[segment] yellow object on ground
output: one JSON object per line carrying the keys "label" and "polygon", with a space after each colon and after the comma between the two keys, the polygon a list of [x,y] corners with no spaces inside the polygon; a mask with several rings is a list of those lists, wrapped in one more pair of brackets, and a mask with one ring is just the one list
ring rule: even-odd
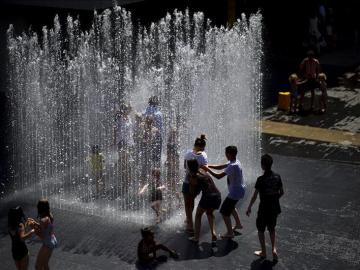
{"label": "yellow object on ground", "polygon": [[286,123],[264,120],[260,122],[261,124],[262,133],[284,136],[300,138],[310,140],[320,141],[332,143],[336,143],[341,145],[356,146],[360,146],[360,133],[352,133],[350,132],[331,129],[320,128],[301,125]]}
{"label": "yellow object on ground", "polygon": [[283,110],[288,111],[290,108],[291,96],[290,92],[279,92],[278,95],[278,110]]}

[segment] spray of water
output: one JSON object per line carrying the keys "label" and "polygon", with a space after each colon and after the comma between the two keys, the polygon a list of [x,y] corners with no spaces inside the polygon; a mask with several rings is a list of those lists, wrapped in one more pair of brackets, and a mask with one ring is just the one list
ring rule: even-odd
{"label": "spray of water", "polygon": [[[230,144],[238,146],[240,158],[248,181],[257,167],[260,151],[259,119],[261,107],[260,89],[262,85],[261,62],[262,58],[261,15],[257,14],[239,19],[231,29],[211,26],[202,13],[189,14],[176,11],[147,28],[133,24],[130,13],[120,7],[116,6],[99,14],[95,12],[92,27],[87,31],[82,31],[78,20],[68,17],[66,25],[61,25],[55,16],[53,28],[44,27],[40,36],[32,32],[15,37],[12,25],[8,31],[10,98],[12,113],[12,129],[13,177],[18,190],[31,190],[36,196],[49,197],[57,207],[93,214],[117,217],[135,218],[141,222],[147,222],[149,203],[148,197],[138,194],[142,186],[152,181],[148,174],[154,166],[151,144],[143,138],[148,136],[143,123],[133,120],[133,134],[134,144],[118,152],[113,138],[116,115],[122,104],[130,104],[134,112],[143,112],[151,95],[158,95],[164,122],[162,136],[161,182],[167,187],[163,192],[167,208],[174,209],[179,207],[178,191],[183,174],[181,157],[201,132],[209,137],[207,151],[211,162],[224,161],[224,147]],[[91,149],[92,145],[98,145],[104,161],[101,168],[102,175],[98,177],[91,160]],[[100,177],[101,197],[96,187]]]}

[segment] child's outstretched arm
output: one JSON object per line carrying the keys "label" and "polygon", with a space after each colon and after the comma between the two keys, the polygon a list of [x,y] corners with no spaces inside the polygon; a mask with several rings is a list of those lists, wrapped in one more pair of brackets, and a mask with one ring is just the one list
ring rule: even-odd
{"label": "child's outstretched arm", "polygon": [[146,184],[140,189],[139,194],[139,195],[143,194],[147,188],[148,188],[149,184]]}
{"label": "child's outstretched arm", "polygon": [[217,170],[221,170],[225,169],[228,165],[229,164],[221,164],[219,165],[207,165],[207,167],[213,169]]}
{"label": "child's outstretched arm", "polygon": [[255,190],[252,197],[247,210],[246,213],[247,216],[250,216],[251,212],[252,205],[253,205],[257,198],[258,194],[258,190]]}
{"label": "child's outstretched arm", "polygon": [[32,229],[28,232],[25,232],[25,227],[22,223],[20,226],[19,235],[20,239],[23,241],[30,237],[31,236],[36,232],[34,231],[36,230]]}
{"label": "child's outstretched arm", "polygon": [[155,250],[159,250],[159,249],[169,252],[169,255],[174,258],[177,258],[178,256],[178,255],[175,250],[172,250],[170,249],[166,246],[162,244],[156,244],[155,249]]}
{"label": "child's outstretched arm", "polygon": [[209,168],[210,167],[205,167],[207,172],[208,172],[214,177],[218,179],[219,179],[223,178],[226,174],[225,172],[217,173],[216,173]]}

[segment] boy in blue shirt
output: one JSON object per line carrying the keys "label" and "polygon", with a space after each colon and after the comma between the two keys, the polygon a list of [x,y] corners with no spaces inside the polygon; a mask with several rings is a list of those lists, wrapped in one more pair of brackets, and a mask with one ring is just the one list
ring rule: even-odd
{"label": "boy in blue shirt", "polygon": [[[240,161],[236,159],[237,153],[237,146],[227,146],[225,149],[225,153],[227,160],[228,158],[229,163],[222,165],[208,165],[207,170],[211,175],[218,179],[220,179],[227,175],[227,182],[229,193],[226,198],[223,202],[220,211],[223,217],[227,230],[225,234],[221,235],[222,238],[234,238],[234,230],[243,228],[239,216],[236,206],[237,202],[244,197],[245,191],[245,185],[241,166]],[[230,215],[233,215],[236,224],[233,228],[232,225]],[[223,170],[224,168],[224,171],[220,173],[216,173],[210,169]]]}

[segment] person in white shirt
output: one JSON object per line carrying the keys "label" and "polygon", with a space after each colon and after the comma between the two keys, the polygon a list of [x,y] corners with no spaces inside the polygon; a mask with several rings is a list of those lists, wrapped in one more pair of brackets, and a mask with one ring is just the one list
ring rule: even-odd
{"label": "person in white shirt", "polygon": [[[189,234],[194,232],[193,223],[193,218],[194,202],[195,198],[198,194],[196,187],[190,188],[191,183],[191,179],[190,174],[187,163],[188,160],[197,160],[200,169],[204,169],[208,163],[207,156],[205,152],[206,142],[206,137],[203,133],[200,137],[196,138],[193,149],[188,151],[185,155],[184,160],[184,167],[186,171],[185,176],[182,187],[182,191],[184,199],[185,210],[186,218],[185,222],[186,224],[186,230]],[[195,192],[191,192],[191,190],[195,190]]]}
{"label": "person in white shirt", "polygon": [[[238,212],[236,208],[237,202],[244,197],[246,185],[244,184],[243,174],[240,162],[236,157],[237,155],[237,146],[227,146],[225,149],[225,153],[227,160],[228,158],[229,163],[221,165],[208,165],[206,169],[211,175],[218,179],[220,179],[227,175],[227,183],[229,192],[220,209],[220,213],[222,214],[227,230],[225,234],[221,235],[222,238],[234,238],[234,231],[237,229],[242,229],[243,227],[240,220]],[[236,224],[233,228],[232,225],[230,215],[233,215]],[[224,168],[224,171],[220,173],[216,173],[210,169],[223,170]]]}

